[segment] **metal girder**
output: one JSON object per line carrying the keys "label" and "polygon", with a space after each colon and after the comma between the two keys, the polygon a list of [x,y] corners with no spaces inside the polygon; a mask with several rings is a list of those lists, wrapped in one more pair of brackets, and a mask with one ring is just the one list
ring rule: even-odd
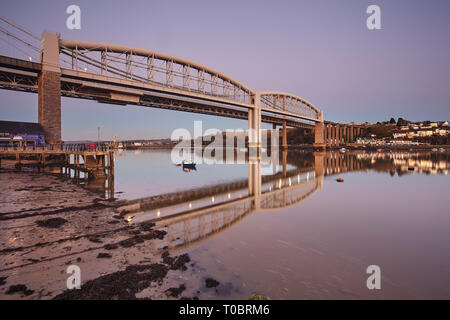
{"label": "metal girder", "polygon": [[[248,120],[248,108],[252,106],[244,103],[227,103],[226,96],[235,96],[237,101],[242,100],[239,95],[246,95],[250,99],[249,94],[227,81],[223,83],[221,96],[218,74],[212,75],[209,83],[210,89],[215,93],[215,98],[209,98],[191,91],[183,94],[182,90],[173,89],[169,90],[155,86],[139,84],[134,78],[126,80],[112,79],[104,75],[115,68],[105,61],[108,54],[107,48],[100,53],[101,59],[100,64],[103,74],[97,76],[84,72],[67,72],[63,69],[61,79],[61,96],[80,98],[115,104],[130,104],[220,116]],[[23,91],[36,93],[38,88],[38,75],[41,69],[41,64],[0,56],[0,88],[3,89]],[[262,105],[262,122],[273,123],[281,125],[285,120],[288,126],[294,127],[313,128],[312,118],[299,119],[287,112],[280,114]],[[191,87],[193,80],[189,66],[182,66],[183,82],[180,86]],[[154,59],[151,55],[145,59],[145,77],[151,79],[155,68]],[[201,73],[199,87],[203,91],[207,90],[204,70],[198,70]],[[130,51],[129,57],[125,59],[130,65],[127,70],[130,78],[132,71],[131,66],[133,62]],[[117,100],[115,93],[129,95],[133,97],[127,102],[126,97]],[[274,104],[280,99],[280,95],[272,95],[271,99]],[[167,68],[171,73],[175,73],[174,66],[169,64]],[[72,63],[75,67],[78,54],[74,53]],[[289,96],[287,105],[292,104],[296,100]],[[174,85],[173,81],[168,77],[168,83]],[[140,97],[137,101],[136,96]]]}

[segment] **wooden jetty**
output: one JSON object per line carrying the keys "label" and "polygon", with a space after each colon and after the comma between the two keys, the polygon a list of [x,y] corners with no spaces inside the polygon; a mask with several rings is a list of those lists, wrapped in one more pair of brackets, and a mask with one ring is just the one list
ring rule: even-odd
{"label": "wooden jetty", "polygon": [[92,150],[75,150],[78,148],[54,149],[48,149],[44,148],[40,149],[32,148],[33,149],[19,148],[4,148],[0,150],[0,170],[2,166],[2,160],[8,160],[9,163],[14,162],[16,170],[25,167],[36,168],[40,171],[57,173],[78,179],[91,180],[108,180],[108,185],[113,184],[114,172],[114,151],[108,148]]}

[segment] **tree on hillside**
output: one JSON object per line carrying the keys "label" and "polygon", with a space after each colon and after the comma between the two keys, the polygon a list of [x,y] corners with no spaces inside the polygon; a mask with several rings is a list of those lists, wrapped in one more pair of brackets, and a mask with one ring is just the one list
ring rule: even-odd
{"label": "tree on hillside", "polygon": [[396,122],[394,118],[392,116],[389,122],[391,124],[395,124]]}
{"label": "tree on hillside", "polygon": [[403,118],[399,117],[397,122],[397,126],[401,126],[409,124],[407,123],[409,122],[403,119]]}

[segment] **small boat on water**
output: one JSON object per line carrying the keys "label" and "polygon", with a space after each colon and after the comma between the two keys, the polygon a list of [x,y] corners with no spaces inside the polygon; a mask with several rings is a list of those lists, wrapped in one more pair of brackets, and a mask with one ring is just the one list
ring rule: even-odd
{"label": "small boat on water", "polygon": [[338,182],[344,182],[344,179],[343,178],[339,178],[335,180]]}
{"label": "small boat on water", "polygon": [[183,162],[182,160],[182,165],[183,171],[188,172],[196,171],[196,164],[193,162],[189,160],[184,160]]}

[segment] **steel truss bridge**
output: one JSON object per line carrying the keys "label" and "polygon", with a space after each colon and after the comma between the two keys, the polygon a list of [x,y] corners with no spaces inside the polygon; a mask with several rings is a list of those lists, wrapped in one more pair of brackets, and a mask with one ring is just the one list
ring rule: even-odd
{"label": "steel truss bridge", "polygon": [[[322,111],[310,102],[296,95],[274,91],[270,92],[257,91],[226,75],[201,64],[174,56],[150,50],[105,43],[69,40],[62,39],[55,34],[44,33],[40,41],[40,48],[29,45],[40,53],[40,62],[34,62],[14,57],[0,56],[0,89],[39,93],[39,121],[49,133],[53,140],[61,139],[57,119],[49,119],[49,114],[60,114],[60,96],[93,100],[103,103],[125,105],[135,105],[249,120],[249,129],[259,130],[262,122],[295,127],[314,128],[316,123],[323,123]],[[256,138],[255,145],[260,143]]]}

